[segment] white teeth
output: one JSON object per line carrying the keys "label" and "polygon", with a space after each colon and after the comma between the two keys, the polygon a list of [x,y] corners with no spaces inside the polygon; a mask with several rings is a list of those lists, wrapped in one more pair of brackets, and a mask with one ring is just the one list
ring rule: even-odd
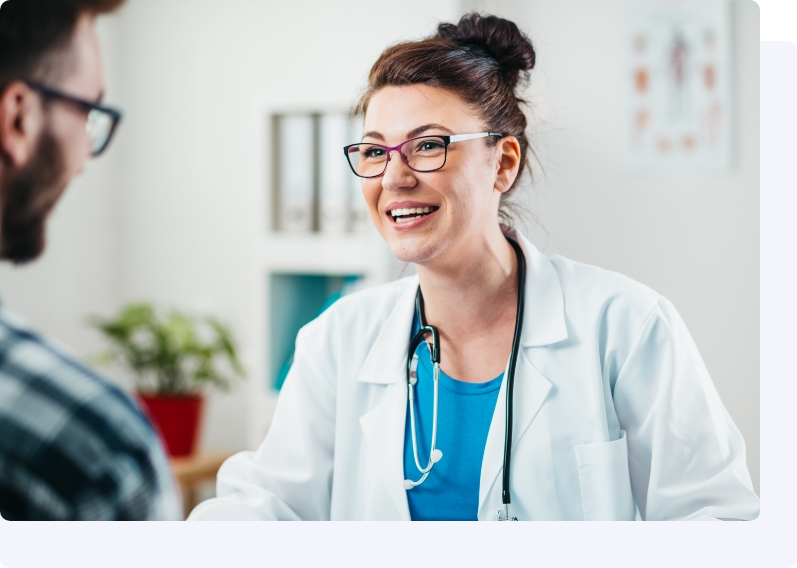
{"label": "white teeth", "polygon": [[405,223],[414,220],[419,219],[423,217],[423,215],[416,215],[418,216],[410,217],[403,217],[396,219],[396,223]]}
{"label": "white teeth", "polygon": [[431,212],[432,208],[428,206],[424,207],[395,209],[388,212],[394,217],[413,215],[422,214],[426,214]]}

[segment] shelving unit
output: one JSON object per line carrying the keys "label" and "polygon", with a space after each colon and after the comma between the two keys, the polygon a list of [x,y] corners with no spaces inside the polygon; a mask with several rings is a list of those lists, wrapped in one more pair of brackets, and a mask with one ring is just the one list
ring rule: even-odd
{"label": "shelving unit", "polygon": [[296,335],[301,327],[313,319],[342,293],[344,287],[354,289],[383,283],[391,279],[391,268],[396,264],[388,248],[378,235],[326,235],[321,233],[303,234],[272,233],[263,244],[262,259],[265,274],[266,314],[266,362],[267,382],[270,388],[279,388],[292,356]]}
{"label": "shelving unit", "polygon": [[266,301],[266,345],[264,349],[266,380],[269,389],[278,389],[292,355],[296,336],[300,328],[313,319],[339,295],[346,281],[350,290],[381,284],[394,279],[400,272],[402,265],[396,261],[376,231],[366,234],[329,235],[321,233],[294,234],[290,233],[270,233],[263,243],[261,251]]}
{"label": "shelving unit", "polygon": [[359,181],[350,170],[342,151],[343,146],[359,138],[361,127],[356,120],[347,116],[346,105],[320,105],[313,107],[296,107],[289,105],[271,108],[269,115],[270,197],[267,202],[271,208],[266,216],[268,228],[260,250],[265,299],[264,354],[265,381],[269,392],[275,393],[291,364],[296,335],[301,327],[313,319],[345,291],[384,283],[398,276],[402,268],[371,224],[367,209],[361,194]]}
{"label": "shelving unit", "polygon": [[336,275],[358,274],[376,282],[385,280],[390,268],[390,253],[385,244],[374,231],[368,234],[329,235],[322,233],[293,234],[289,233],[271,233],[263,243],[262,252],[263,265],[271,272],[309,274],[319,273]]}

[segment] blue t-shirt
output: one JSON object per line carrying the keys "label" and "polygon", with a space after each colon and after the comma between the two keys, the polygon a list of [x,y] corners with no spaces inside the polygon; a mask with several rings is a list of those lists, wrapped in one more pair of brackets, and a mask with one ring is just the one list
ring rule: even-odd
{"label": "blue t-shirt", "polygon": [[[503,375],[484,383],[466,383],[447,376],[441,371],[439,380],[437,448],[443,453],[442,459],[434,465],[426,481],[406,492],[412,520],[477,520],[481,468],[487,437]],[[427,465],[430,451],[433,411],[433,369],[427,345],[424,341],[415,352],[420,356],[417,372],[418,382],[415,387],[416,430],[419,462],[423,468]],[[422,476],[414,460],[408,403],[406,419],[404,451],[404,466],[405,478],[416,482]],[[417,317],[413,324],[413,335],[419,328]]]}

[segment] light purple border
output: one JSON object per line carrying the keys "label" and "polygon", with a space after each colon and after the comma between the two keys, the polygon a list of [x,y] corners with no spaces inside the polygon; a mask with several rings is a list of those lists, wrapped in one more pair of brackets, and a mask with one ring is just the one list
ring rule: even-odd
{"label": "light purple border", "polygon": [[495,565],[651,567],[695,566],[790,567],[797,561],[797,413],[794,408],[797,373],[793,354],[797,352],[797,129],[797,48],[789,42],[763,42],[761,46],[761,481],[762,513],[758,520],[748,523],[405,523],[316,523],[312,524],[174,523],[0,523],[0,561],[8,568],[56,568],[72,566],[83,568],[137,568],[157,566],[192,567],[217,566],[233,567],[278,565],[347,566],[408,566]]}

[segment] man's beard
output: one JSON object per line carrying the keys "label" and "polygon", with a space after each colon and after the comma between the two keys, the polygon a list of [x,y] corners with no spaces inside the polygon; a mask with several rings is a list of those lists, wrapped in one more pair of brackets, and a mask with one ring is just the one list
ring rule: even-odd
{"label": "man's beard", "polygon": [[62,183],[64,160],[57,141],[49,130],[44,130],[40,136],[35,154],[29,164],[14,174],[0,185],[0,206],[2,213],[0,220],[0,258],[19,264],[35,259],[44,251],[46,238],[45,221],[66,186]]}

